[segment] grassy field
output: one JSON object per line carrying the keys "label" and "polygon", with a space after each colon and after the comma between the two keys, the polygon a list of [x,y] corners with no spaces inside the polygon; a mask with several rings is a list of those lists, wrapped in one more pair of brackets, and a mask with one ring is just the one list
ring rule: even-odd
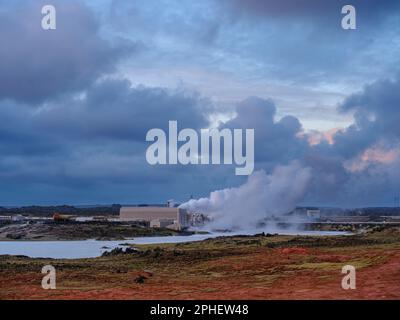
{"label": "grassy field", "polygon": [[[0,299],[400,299],[400,231],[395,228],[381,228],[367,233],[351,236],[325,236],[321,237],[299,236],[279,236],[267,235],[223,237],[198,242],[175,244],[136,246],[137,250],[132,253],[117,253],[97,258],[70,260],[32,259],[26,257],[0,256]],[[57,271],[57,290],[42,290],[41,285],[41,267],[48,264],[53,265]],[[343,266],[349,264],[355,266],[357,271],[357,290],[343,290],[340,285],[344,275],[341,272]]]}

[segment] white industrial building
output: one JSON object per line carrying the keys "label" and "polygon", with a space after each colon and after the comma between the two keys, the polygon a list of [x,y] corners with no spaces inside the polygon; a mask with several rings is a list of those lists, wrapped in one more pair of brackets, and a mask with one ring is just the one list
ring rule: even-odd
{"label": "white industrial building", "polygon": [[17,222],[26,220],[26,216],[25,218],[24,216],[19,214],[14,214],[16,215],[4,216],[0,216],[0,220],[3,221],[10,221]]}
{"label": "white industrial building", "polygon": [[189,216],[186,210],[175,207],[167,207],[145,206],[141,207],[121,207],[119,216],[121,221],[140,222],[145,222],[151,227],[157,227],[161,228],[163,227],[176,230],[181,230],[189,227]]}

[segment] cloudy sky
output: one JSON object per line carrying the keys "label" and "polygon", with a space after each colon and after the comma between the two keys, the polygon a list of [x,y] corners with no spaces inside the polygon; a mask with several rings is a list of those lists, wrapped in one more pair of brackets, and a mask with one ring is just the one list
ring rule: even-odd
{"label": "cloudy sky", "polygon": [[[167,128],[169,120],[177,120],[180,128],[255,128],[256,168],[270,172],[277,166],[297,161],[312,171],[312,182],[302,205],[356,206],[393,205],[394,199],[400,192],[400,2],[396,0],[375,1],[269,0],[161,0],[139,1],[126,0],[14,1],[0,0],[0,205],[53,204],[88,204],[162,202],[170,198],[181,200],[203,196],[213,190],[241,184],[245,178],[235,176],[231,166],[150,166],[145,160],[146,134],[150,128]],[[57,11],[57,29],[46,31],[41,28],[41,9],[44,4],[53,4]],[[357,9],[357,30],[341,29],[341,6],[351,3]]]}

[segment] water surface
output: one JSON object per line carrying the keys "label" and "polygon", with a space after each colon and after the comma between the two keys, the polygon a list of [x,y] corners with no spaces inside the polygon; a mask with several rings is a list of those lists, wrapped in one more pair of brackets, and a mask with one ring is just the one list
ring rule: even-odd
{"label": "water surface", "polygon": [[[220,236],[231,236],[239,233],[213,233],[209,234],[197,234],[186,236],[173,236],[151,237],[139,237],[127,240],[107,240],[103,241],[91,240],[69,241],[0,241],[0,255],[22,255],[34,258],[74,259],[81,258],[91,258],[100,256],[104,251],[108,251],[125,244],[151,244],[174,243],[178,243],[194,241],[200,241],[208,238],[212,238]],[[319,235],[343,235],[349,233],[341,232],[336,232],[308,231],[300,232],[285,232],[284,234]],[[238,234],[247,234],[242,232]]]}

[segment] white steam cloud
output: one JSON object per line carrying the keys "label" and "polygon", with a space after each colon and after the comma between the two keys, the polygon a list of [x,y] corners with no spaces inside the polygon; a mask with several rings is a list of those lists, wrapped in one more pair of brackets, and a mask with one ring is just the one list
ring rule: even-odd
{"label": "white steam cloud", "polygon": [[276,217],[281,216],[294,210],[296,206],[304,197],[311,178],[311,169],[302,167],[298,162],[294,162],[286,166],[277,166],[271,174],[267,175],[265,171],[261,170],[253,173],[244,184],[238,187],[219,190],[211,192],[208,198],[193,199],[179,206],[191,212],[202,213],[209,216],[212,220],[210,227],[214,229],[247,230],[251,230],[256,229],[260,222]]}

